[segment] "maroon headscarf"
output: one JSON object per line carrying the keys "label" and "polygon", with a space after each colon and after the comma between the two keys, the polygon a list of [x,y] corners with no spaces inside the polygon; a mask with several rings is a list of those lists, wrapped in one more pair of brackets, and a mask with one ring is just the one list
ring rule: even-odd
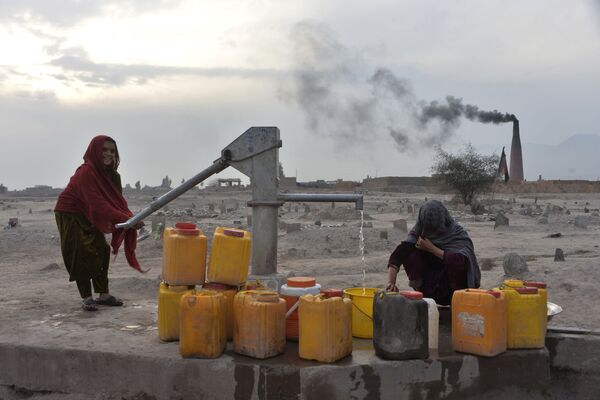
{"label": "maroon headscarf", "polygon": [[[114,142],[113,138],[103,135],[98,135],[92,139],[83,157],[84,163],[78,168],[65,189],[59,196],[56,206],[54,211],[81,213],[102,233],[112,233],[111,245],[113,254],[117,254],[120,245],[125,241],[125,254],[129,265],[139,271],[143,272],[136,258],[135,253],[137,241],[137,233],[135,229],[115,229],[114,225],[125,222],[133,215],[119,187],[115,184],[109,171],[103,162],[103,147],[106,140]],[[119,159],[116,151],[114,169],[118,167]]]}

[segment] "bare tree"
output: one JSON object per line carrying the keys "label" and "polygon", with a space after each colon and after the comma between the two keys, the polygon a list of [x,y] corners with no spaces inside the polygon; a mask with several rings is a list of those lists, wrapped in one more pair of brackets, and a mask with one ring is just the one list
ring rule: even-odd
{"label": "bare tree", "polygon": [[472,205],[478,194],[482,193],[491,188],[497,177],[499,157],[495,154],[488,156],[476,153],[471,144],[467,144],[464,149],[457,154],[451,154],[444,151],[440,148],[437,150],[436,161],[432,168],[433,174],[447,186],[460,195],[465,205]]}
{"label": "bare tree", "polygon": [[279,178],[284,178],[285,176],[282,163],[280,161],[278,165],[279,171],[278,170],[279,176]]}

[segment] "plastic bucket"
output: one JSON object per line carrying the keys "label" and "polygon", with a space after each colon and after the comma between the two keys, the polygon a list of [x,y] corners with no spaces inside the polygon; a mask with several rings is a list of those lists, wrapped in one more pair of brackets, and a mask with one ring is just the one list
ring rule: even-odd
{"label": "plastic bucket", "polygon": [[373,300],[374,294],[382,290],[378,288],[348,288],[344,290],[344,296],[352,301],[352,336],[360,338],[370,339],[373,338]]}

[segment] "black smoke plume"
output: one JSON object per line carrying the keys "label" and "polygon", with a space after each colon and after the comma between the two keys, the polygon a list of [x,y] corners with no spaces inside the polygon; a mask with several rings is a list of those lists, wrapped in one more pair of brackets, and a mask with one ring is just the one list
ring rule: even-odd
{"label": "black smoke plume", "polygon": [[462,99],[448,95],[444,102],[432,101],[427,103],[416,98],[409,80],[398,78],[390,69],[378,68],[369,75],[363,57],[353,53],[339,42],[326,26],[310,22],[301,22],[292,29],[291,38],[297,70],[293,88],[281,92],[283,99],[297,102],[304,111],[307,125],[313,132],[343,139],[342,144],[349,145],[356,143],[366,144],[383,135],[391,136],[399,150],[415,149],[421,146],[432,147],[440,145],[451,137],[463,118],[478,122],[499,124],[516,120],[514,115],[497,111],[480,110],[478,106],[463,103]]}

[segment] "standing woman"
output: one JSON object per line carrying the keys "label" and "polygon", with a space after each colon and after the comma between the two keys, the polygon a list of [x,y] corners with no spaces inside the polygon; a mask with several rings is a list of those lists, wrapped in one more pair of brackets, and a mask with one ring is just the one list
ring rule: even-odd
{"label": "standing woman", "polygon": [[[124,240],[126,258],[130,266],[142,272],[135,255],[137,236],[136,230],[144,224],[139,222],[132,230],[115,229],[114,225],[128,220],[132,215],[123,196],[120,176],[117,171],[120,161],[116,142],[108,136],[98,135],[92,139],[83,157],[84,161],[71,178],[68,185],[59,196],[54,210],[61,241],[61,249],[64,262],[69,274],[69,281],[76,281],[79,292],[83,300],[82,309],[88,311],[97,311],[97,304],[112,306],[121,306],[123,302],[110,294],[108,287],[108,271],[110,255],[110,248],[105,239],[104,234],[112,233],[111,246],[115,255]],[[99,296],[96,301],[92,296],[92,287]]]}
{"label": "standing woman", "polygon": [[444,205],[439,200],[430,200],[420,208],[417,222],[406,238],[395,250],[390,257],[388,264],[388,283],[387,290],[397,291],[396,280],[399,267],[403,266],[409,280],[409,285],[415,289],[422,292],[425,297],[433,298],[438,304],[450,305],[453,291],[468,288],[478,288],[480,284],[480,271],[474,251],[474,245],[467,232],[452,218]]}

